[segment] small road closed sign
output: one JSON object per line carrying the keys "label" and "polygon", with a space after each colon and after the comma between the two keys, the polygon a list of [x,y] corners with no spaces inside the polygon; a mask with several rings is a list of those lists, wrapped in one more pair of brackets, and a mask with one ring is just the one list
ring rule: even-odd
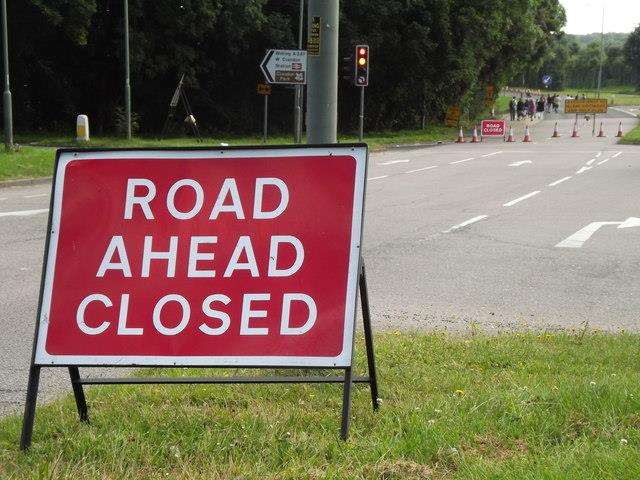
{"label": "small road closed sign", "polygon": [[481,133],[483,137],[504,137],[506,133],[506,120],[501,120],[491,119],[489,120],[483,120],[481,123]]}
{"label": "small road closed sign", "polygon": [[[345,371],[344,377],[227,377],[173,380],[169,378],[127,379],[127,383],[336,383],[345,385],[342,436],[348,432],[351,383],[370,383],[373,403],[377,409],[377,392],[365,273],[361,255],[367,151],[366,144],[340,146],[141,150],[60,150],[56,159],[45,262],[21,446],[27,449],[30,443],[41,367],[68,366],[81,420],[88,419],[82,384],[121,383],[123,379],[81,379],[77,366],[238,367],[328,368]],[[351,369],[358,288],[361,295],[370,376],[353,378]]]}

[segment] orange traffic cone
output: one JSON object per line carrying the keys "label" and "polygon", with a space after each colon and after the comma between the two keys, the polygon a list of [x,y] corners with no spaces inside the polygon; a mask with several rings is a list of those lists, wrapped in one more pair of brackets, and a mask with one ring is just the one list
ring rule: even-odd
{"label": "orange traffic cone", "polygon": [[622,122],[620,122],[619,125],[619,129],[617,134],[616,137],[619,138],[623,137],[622,124]]}
{"label": "orange traffic cone", "polygon": [[603,122],[601,122],[600,127],[600,128],[599,132],[597,136],[598,138],[602,138],[606,137],[606,135],[603,130]]}
{"label": "orange traffic cone", "polygon": [[560,136],[559,132],[558,131],[558,122],[555,122],[554,130],[553,134],[551,138],[559,138]]}
{"label": "orange traffic cone", "polygon": [[459,136],[456,142],[457,143],[465,143],[464,135],[462,127],[461,127],[459,132]]}
{"label": "orange traffic cone", "polygon": [[510,142],[515,142],[514,134],[513,129],[513,127],[510,127],[508,136],[506,140],[506,142],[512,143]]}
{"label": "orange traffic cone", "polygon": [[471,143],[478,143],[479,141],[477,130],[477,126],[474,126]]}
{"label": "orange traffic cone", "polygon": [[571,136],[572,138],[576,138],[580,137],[578,130],[578,126],[576,121],[574,124],[573,132]]}
{"label": "orange traffic cone", "polygon": [[525,143],[533,142],[532,141],[530,133],[528,124],[525,128],[525,135],[523,141]]}

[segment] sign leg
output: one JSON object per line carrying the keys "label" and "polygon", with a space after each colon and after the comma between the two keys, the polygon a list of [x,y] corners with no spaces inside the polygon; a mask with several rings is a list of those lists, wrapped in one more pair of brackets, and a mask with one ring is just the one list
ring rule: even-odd
{"label": "sign leg", "polygon": [[359,282],[362,310],[367,359],[370,390],[373,409],[378,410],[379,406],[379,402],[377,376],[373,339],[367,283],[366,280],[366,272],[364,260],[361,260],[361,270]]}
{"label": "sign leg", "polygon": [[349,433],[350,420],[351,400],[352,396],[351,394],[353,382],[353,372],[352,367],[345,368],[345,373],[343,391],[343,404],[342,413],[341,436],[342,440],[347,440]]}
{"label": "sign leg", "polygon": [[22,432],[20,443],[21,450],[27,450],[31,444],[34,422],[35,418],[37,397],[40,375],[40,367],[32,364],[30,368],[25,407]]}
{"label": "sign leg", "polygon": [[81,385],[80,380],[79,367],[69,367],[69,372],[77,408],[80,419],[83,422],[88,422],[88,411],[86,401],[82,384]]}

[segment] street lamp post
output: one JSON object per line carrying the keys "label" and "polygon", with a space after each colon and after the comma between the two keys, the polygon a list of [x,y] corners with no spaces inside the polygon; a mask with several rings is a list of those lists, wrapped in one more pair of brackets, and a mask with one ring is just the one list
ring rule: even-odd
{"label": "street lamp post", "polygon": [[[302,139],[302,127],[303,93],[303,85],[296,85],[295,88],[294,122],[294,143],[301,143]],[[298,46],[299,51],[303,49],[304,10],[304,0],[300,0],[299,17]]]}
{"label": "street lamp post", "polygon": [[129,17],[128,0],[124,0],[124,43],[125,77],[125,110],[127,126],[126,127],[127,131],[126,134],[129,141],[132,137],[131,108],[131,97],[130,74],[130,64],[129,41]]}
{"label": "street lamp post", "polygon": [[13,148],[13,129],[12,106],[12,98],[10,88],[9,63],[8,50],[8,36],[7,15],[6,0],[2,0],[1,4],[2,12],[3,44],[4,73],[5,77],[3,100],[4,126],[4,137],[5,149],[8,151]]}

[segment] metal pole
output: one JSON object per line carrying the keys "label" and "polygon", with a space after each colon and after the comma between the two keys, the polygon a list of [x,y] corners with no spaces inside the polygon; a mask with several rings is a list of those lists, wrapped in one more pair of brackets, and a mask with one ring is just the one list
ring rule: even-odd
{"label": "metal pole", "polygon": [[264,104],[263,125],[263,143],[267,143],[268,127],[268,105],[269,95],[264,95]]}
{"label": "metal pole", "polygon": [[602,23],[601,45],[600,54],[600,61],[598,77],[597,90],[597,97],[599,100],[600,95],[602,80],[603,67],[604,57],[604,29],[605,13],[605,9],[603,6]]}
{"label": "metal pole", "polygon": [[365,88],[363,85],[361,88],[360,104],[359,125],[359,141],[362,142],[364,138],[364,122],[365,100]]}
{"label": "metal pole", "polygon": [[320,28],[319,50],[316,55],[309,55],[308,60],[307,117],[307,144],[328,144],[337,142],[337,103],[338,81],[338,48],[339,26],[339,0],[315,0],[308,3],[308,23],[309,33],[312,30],[314,19],[319,22]]}
{"label": "metal pole", "polygon": [[3,48],[4,70],[5,80],[4,87],[3,102],[4,124],[4,137],[5,149],[8,151],[13,148],[13,128],[12,105],[12,98],[10,88],[9,63],[8,50],[8,26],[6,0],[2,0],[2,17],[3,39]]}
{"label": "metal pole", "polygon": [[131,106],[130,66],[129,35],[129,19],[128,0],[124,0],[124,31],[125,77],[125,108],[127,127],[126,137],[129,141],[132,137]]}
{"label": "metal pole", "polygon": [[[303,85],[296,85],[295,89],[294,120],[294,143],[301,143],[302,139],[302,113]],[[303,40],[304,18],[304,0],[300,0],[299,21],[298,49],[303,50]]]}

